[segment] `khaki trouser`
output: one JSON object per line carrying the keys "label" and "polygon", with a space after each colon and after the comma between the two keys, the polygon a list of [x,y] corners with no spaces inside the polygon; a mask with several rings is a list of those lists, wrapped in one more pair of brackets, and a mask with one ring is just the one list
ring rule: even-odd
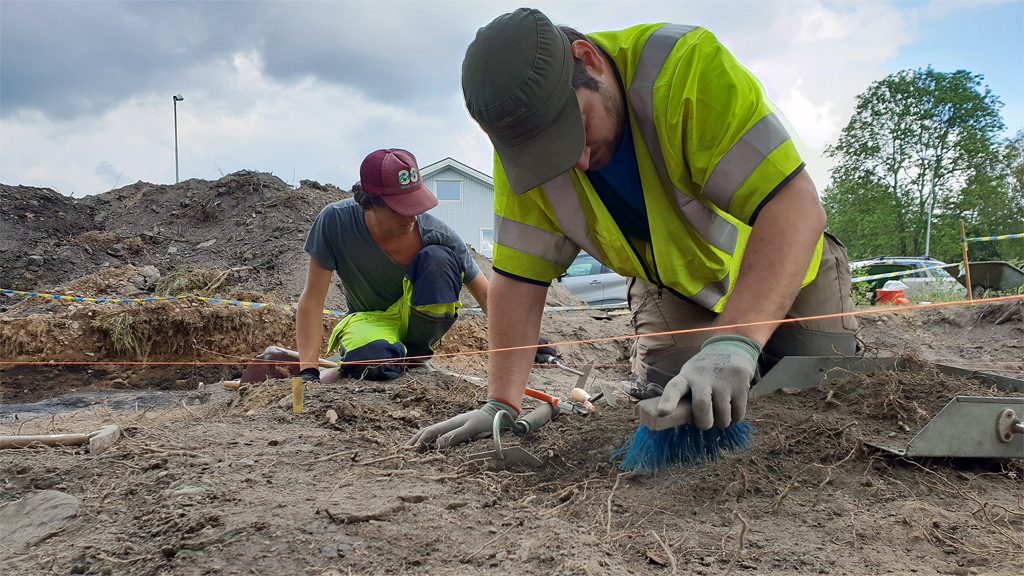
{"label": "khaki trouser", "polygon": [[[856,352],[855,332],[857,327],[856,317],[845,317],[802,321],[781,324],[764,347],[760,364],[761,374],[768,370],[784,356],[850,356]],[[635,333],[639,335],[714,326],[719,315],[664,290],[659,298],[657,287],[637,278],[630,278],[628,286],[628,301]],[[815,280],[801,289],[785,318],[800,318],[853,311],[850,274],[846,249],[833,235],[825,234],[820,265]],[[683,364],[700,350],[701,344],[715,332],[698,332],[636,338],[631,353],[632,373],[640,379],[663,386],[678,373]]]}

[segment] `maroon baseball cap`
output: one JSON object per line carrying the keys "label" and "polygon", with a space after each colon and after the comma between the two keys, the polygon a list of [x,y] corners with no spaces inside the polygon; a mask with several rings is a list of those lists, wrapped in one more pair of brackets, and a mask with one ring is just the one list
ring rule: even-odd
{"label": "maroon baseball cap", "polygon": [[361,186],[366,191],[381,196],[382,200],[396,213],[407,216],[419,215],[437,206],[438,202],[436,198],[423,184],[415,157],[408,151],[400,149],[382,149],[372,153],[365,158],[360,167]]}

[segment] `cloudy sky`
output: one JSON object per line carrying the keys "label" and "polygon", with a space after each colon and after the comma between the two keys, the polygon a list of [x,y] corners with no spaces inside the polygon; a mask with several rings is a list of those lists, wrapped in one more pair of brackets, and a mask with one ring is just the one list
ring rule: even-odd
{"label": "cloudy sky", "polygon": [[[363,156],[380,147],[403,147],[413,152],[423,166],[449,156],[490,174],[490,144],[464,111],[460,88],[461,59],[476,30],[496,16],[519,7],[521,2],[489,1],[459,2],[406,1],[340,2],[63,2],[3,0],[0,4],[0,182],[53,188],[80,197],[136,182],[171,183],[175,182],[173,94],[185,96],[176,108],[181,178],[215,179],[243,168],[273,173],[291,184],[305,178],[350,188]],[[820,190],[827,184],[829,163],[820,154],[849,120],[855,96],[892,71],[930,66],[942,71],[965,69],[980,74],[1005,105],[1002,111],[1008,135],[1024,127],[1024,2],[819,1],[815,0],[684,2],[683,1],[534,1],[556,23],[568,24],[586,32],[660,21],[700,25],[710,29],[761,81],[807,146],[802,153]]]}

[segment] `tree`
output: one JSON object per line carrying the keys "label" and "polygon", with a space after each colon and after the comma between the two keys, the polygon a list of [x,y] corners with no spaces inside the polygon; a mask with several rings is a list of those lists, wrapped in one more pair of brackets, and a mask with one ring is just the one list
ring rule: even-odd
{"label": "tree", "polygon": [[990,235],[1009,226],[1020,226],[1008,221],[1016,210],[1009,184],[1006,144],[998,138],[1004,127],[1000,114],[1001,102],[982,82],[984,77],[962,70],[945,74],[930,68],[897,72],[875,83],[857,97],[855,111],[836,144],[828,148],[825,154],[837,160],[823,200],[829,215],[829,228],[845,242],[853,259],[877,255],[923,255],[930,204],[934,202],[930,253],[940,259],[955,260],[959,251],[959,218],[970,223],[970,233]]}

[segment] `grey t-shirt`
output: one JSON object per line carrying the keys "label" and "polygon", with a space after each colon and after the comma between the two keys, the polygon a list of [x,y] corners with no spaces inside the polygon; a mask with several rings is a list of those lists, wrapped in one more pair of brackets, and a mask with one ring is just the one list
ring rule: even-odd
{"label": "grey t-shirt", "polygon": [[[345,289],[347,305],[350,312],[386,310],[403,295],[403,279],[409,267],[393,261],[372,238],[365,223],[363,210],[350,198],[325,207],[315,220],[303,249],[322,266],[337,273]],[[471,282],[480,272],[463,240],[445,222],[425,212],[417,217],[422,246],[441,245],[449,247],[461,261],[465,271],[464,282]]]}

